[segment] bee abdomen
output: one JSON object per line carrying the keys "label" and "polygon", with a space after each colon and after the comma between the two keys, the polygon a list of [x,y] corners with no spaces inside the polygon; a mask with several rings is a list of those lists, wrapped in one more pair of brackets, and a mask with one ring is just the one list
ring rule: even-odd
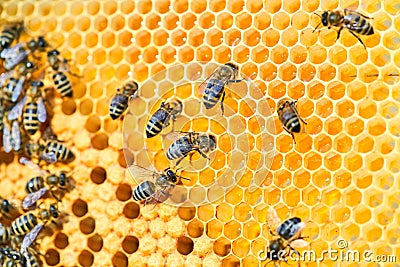
{"label": "bee abdomen", "polygon": [[115,95],[110,104],[109,108],[109,112],[112,119],[114,120],[120,117],[125,110],[127,109],[128,103],[128,97],[122,94],[118,94],[116,95]]}
{"label": "bee abdomen", "polygon": [[23,115],[23,124],[26,131],[31,135],[35,134],[36,132],[39,128],[39,123],[38,116],[37,111],[38,113],[37,105],[38,107],[37,103],[31,102],[26,105]]}
{"label": "bee abdomen", "polygon": [[20,235],[24,235],[33,229],[37,224],[37,220],[36,216],[31,213],[29,213],[21,216],[12,222],[11,227],[11,234],[19,236]]}
{"label": "bee abdomen", "polygon": [[145,181],[137,186],[134,191],[133,194],[133,199],[136,201],[140,201],[146,199],[151,196],[155,193],[155,185],[154,183],[149,181]]}
{"label": "bee abdomen", "polygon": [[220,81],[216,80],[210,80],[210,81],[207,85],[206,90],[203,96],[203,101],[206,108],[207,109],[209,109],[216,105],[223,92],[224,88],[224,86]]}
{"label": "bee abdomen", "polygon": [[184,137],[180,139],[172,144],[167,151],[167,158],[171,160],[180,158],[184,157],[188,154],[193,150],[193,145],[190,143],[188,138],[186,137]]}
{"label": "bee abdomen", "polygon": [[295,133],[299,133],[301,129],[300,121],[299,117],[295,114],[293,113],[289,113],[291,114],[284,114],[282,120],[285,127],[291,132]]}
{"label": "bee abdomen", "polygon": [[146,126],[146,134],[147,138],[150,138],[155,136],[162,131],[163,126],[164,127],[166,120],[167,116],[167,112],[165,110],[161,109],[161,110],[156,111],[150,119],[147,125]]}
{"label": "bee abdomen", "polygon": [[30,179],[27,183],[25,188],[27,193],[29,194],[35,192],[39,191],[40,189],[44,187],[44,181],[43,177],[39,176],[38,176]]}
{"label": "bee abdomen", "polygon": [[0,230],[2,231],[2,235],[0,237],[0,243],[8,243],[6,242],[10,241],[11,237],[11,231],[9,227],[4,226],[0,226]]}
{"label": "bee abdomen", "polygon": [[53,80],[56,87],[58,91],[62,97],[73,97],[73,93],[71,83],[66,75],[62,72],[58,72],[53,75]]}
{"label": "bee abdomen", "polygon": [[73,155],[72,151],[62,144],[58,142],[53,141],[49,141],[46,146],[45,151],[45,153],[53,152],[56,155],[57,159],[57,160],[67,162],[74,160],[75,158],[74,153]]}

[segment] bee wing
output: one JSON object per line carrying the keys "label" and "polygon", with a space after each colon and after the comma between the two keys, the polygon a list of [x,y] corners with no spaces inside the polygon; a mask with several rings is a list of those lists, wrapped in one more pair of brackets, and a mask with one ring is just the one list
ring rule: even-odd
{"label": "bee wing", "polygon": [[44,104],[43,99],[40,97],[37,104],[38,104],[38,120],[43,123],[45,122],[47,117],[46,114],[46,108]]}
{"label": "bee wing", "polygon": [[29,52],[24,50],[20,52],[11,57],[6,58],[4,61],[5,62],[4,66],[7,70],[11,70],[12,69],[19,64],[23,60],[28,56]]}
{"label": "bee wing", "polygon": [[20,150],[21,142],[21,137],[19,125],[17,120],[14,120],[12,126],[12,130],[11,132],[12,142],[13,140],[12,144],[13,148],[15,151],[19,151]]}
{"label": "bee wing", "polygon": [[0,74],[0,87],[2,87],[7,80],[12,76],[13,72],[14,71],[10,71]]}
{"label": "bee wing", "polygon": [[[132,177],[129,177],[130,182],[134,184],[138,184],[143,181],[148,180],[152,180],[154,181],[158,176],[159,178],[162,174],[156,172],[152,170],[147,169],[143,167],[136,165],[132,164],[134,165],[129,166],[128,169]],[[136,178],[137,180],[134,179]]]}
{"label": "bee wing", "polygon": [[22,52],[23,48],[23,47],[26,43],[24,41],[13,46],[6,48],[1,51],[0,56],[3,59],[8,59],[15,56],[16,53]]}
{"label": "bee wing", "polygon": [[207,86],[207,85],[214,76],[215,78],[215,72],[213,72],[206,80],[201,83],[198,90],[200,91],[197,91],[201,94],[204,94],[205,89]]}
{"label": "bee wing", "polygon": [[3,129],[3,144],[4,150],[7,154],[8,153],[12,150],[11,139],[11,131],[7,123],[5,123]]}
{"label": "bee wing", "polygon": [[39,167],[39,166],[27,158],[23,157],[22,156],[19,160],[20,163],[27,166],[31,169],[36,171],[42,175],[46,175],[49,173],[47,172]]}
{"label": "bee wing", "polygon": [[23,108],[27,99],[26,95],[24,98],[13,107],[7,117],[9,121],[16,120],[22,113]]}
{"label": "bee wing", "polygon": [[[214,78],[215,76],[215,72],[220,71],[217,69],[210,77],[199,86],[199,92],[200,94],[204,94],[205,88],[206,88],[208,83],[210,83],[210,80]],[[231,75],[227,75],[223,77],[222,77],[219,79],[218,80],[219,83],[218,84],[222,83],[224,87],[231,79],[232,78]],[[217,84],[214,82],[212,82],[212,84]]]}
{"label": "bee wing", "polygon": [[297,239],[293,241],[289,244],[294,248],[299,248],[306,247],[308,244],[308,242],[302,239]]}
{"label": "bee wing", "polygon": [[54,152],[49,152],[47,153],[43,153],[40,157],[48,163],[53,164],[51,163],[55,163],[57,162],[57,158]]}
{"label": "bee wing", "polygon": [[268,210],[267,221],[267,223],[275,229],[278,227],[281,222],[281,221],[277,214],[275,210],[271,205]]}
{"label": "bee wing", "polygon": [[42,224],[38,224],[27,234],[25,236],[23,240],[21,246],[20,251],[21,255],[22,253],[26,258],[28,255],[27,262],[30,262],[28,253],[27,249],[35,240],[39,233],[42,229],[44,225]]}
{"label": "bee wing", "polygon": [[180,138],[184,136],[183,132],[171,132],[167,134],[166,135],[167,139],[168,139],[175,142],[176,141],[180,139]]}
{"label": "bee wing", "polygon": [[12,102],[15,102],[18,98],[20,95],[22,91],[23,87],[26,77],[27,76],[21,76],[18,81],[16,86],[13,91],[12,96]]}
{"label": "bee wing", "polygon": [[38,191],[28,194],[24,199],[22,203],[22,207],[25,209],[29,208],[31,206],[37,202],[48,190],[45,186]]}

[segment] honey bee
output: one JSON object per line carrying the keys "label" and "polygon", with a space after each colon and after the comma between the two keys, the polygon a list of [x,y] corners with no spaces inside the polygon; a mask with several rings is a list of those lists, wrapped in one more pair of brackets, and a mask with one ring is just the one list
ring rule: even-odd
{"label": "honey bee", "polygon": [[296,102],[298,101],[291,101],[287,99],[283,99],[278,102],[277,107],[278,105],[278,109],[277,111],[279,119],[280,120],[282,124],[284,129],[291,135],[295,143],[296,143],[293,132],[294,133],[299,133],[301,130],[301,126],[300,122],[301,120],[304,124],[308,124],[300,117],[296,108]]}
{"label": "honey bee", "polygon": [[48,163],[65,162],[67,163],[72,161],[76,158],[72,151],[60,142],[56,140],[47,140],[43,142],[27,142],[25,145],[25,153],[29,158],[34,157],[40,160],[44,160]]}
{"label": "honey bee", "polygon": [[0,38],[0,52],[4,49],[9,47],[13,42],[15,40],[19,38],[24,28],[24,24],[23,21],[18,21],[16,22],[11,22],[3,28]]}
{"label": "honey bee", "polygon": [[[298,255],[300,255],[298,251],[294,248],[298,248],[307,246],[308,244],[300,234],[301,230],[306,226],[299,217],[295,217],[288,219],[281,223],[279,218],[277,215],[275,210],[270,206],[267,221],[269,229],[271,235],[278,236],[278,237],[272,240],[269,245],[267,249],[266,256],[270,262],[286,261],[290,251],[294,252]],[[270,222],[279,222],[280,224],[276,229],[276,233],[272,232],[270,226]]]}
{"label": "honey bee", "polygon": [[23,124],[26,131],[31,135],[35,134],[39,127],[39,122],[45,122],[47,117],[46,114],[46,108],[43,101],[40,88],[44,86],[43,82],[39,81],[33,81],[31,84],[30,90],[28,90],[27,95],[16,105],[13,108],[8,115],[8,120],[14,120],[18,118],[23,112]]}
{"label": "honey bee", "polygon": [[36,257],[32,251],[34,249],[30,249],[24,254],[13,248],[9,247],[1,247],[0,250],[0,262],[1,266],[8,267],[20,267],[18,266],[27,267],[38,267],[40,266],[38,261]]}
{"label": "honey bee", "polygon": [[31,264],[31,259],[33,263],[37,262],[32,258],[34,256],[29,254],[29,247],[35,240],[37,236],[44,226],[50,221],[57,223],[53,220],[59,218],[59,212],[57,207],[53,203],[47,208],[39,208],[36,214],[33,212],[29,212],[22,215],[14,220],[11,224],[11,235],[15,238],[19,237],[24,236],[21,246],[20,251],[27,261]]}
{"label": "honey bee", "polygon": [[129,100],[133,98],[138,90],[138,84],[134,81],[128,81],[122,88],[118,88],[116,93],[112,99],[110,103],[109,109],[110,117],[114,120],[120,117],[125,110],[126,110],[128,106]]}
{"label": "honey bee", "polygon": [[39,122],[44,123],[47,117],[46,114],[46,108],[44,104],[43,100],[41,96],[41,90],[40,88],[44,86],[43,82],[39,81],[33,81],[29,90],[28,91],[26,96],[12,109],[8,115],[8,120],[14,120],[18,118],[23,112],[23,124],[25,129],[29,135],[35,134],[39,128]]}
{"label": "honey bee", "polygon": [[209,109],[215,106],[220,99],[222,115],[224,114],[224,108],[223,103],[225,96],[225,86],[229,83],[235,83],[243,81],[244,79],[235,80],[238,73],[238,66],[232,63],[227,63],[224,65],[220,66],[200,85],[199,90],[200,94],[203,94],[203,102],[206,108]]}
{"label": "honey bee", "polygon": [[[30,73],[34,71],[36,67],[33,62],[29,61],[25,61],[17,68],[15,77],[11,77],[13,72],[14,71],[10,71],[4,76],[2,78],[10,77],[7,84],[3,88],[3,92],[2,94],[4,103],[3,104],[7,107],[13,105],[18,99],[23,89],[26,79],[29,78]],[[1,80],[0,84],[2,84]]]}
{"label": "honey bee", "polygon": [[206,159],[210,159],[205,153],[215,150],[216,146],[216,137],[211,134],[200,133],[194,132],[174,132],[167,135],[169,139],[175,140],[168,149],[166,154],[168,159],[171,160],[179,159],[176,164],[177,165],[187,156],[197,152]]}
{"label": "honey bee", "polygon": [[61,201],[60,198],[55,195],[55,191],[60,190],[68,190],[70,184],[70,180],[66,173],[62,172],[58,175],[50,173],[41,169],[39,166],[28,159],[23,157],[20,158],[20,163],[28,166],[32,169],[38,170],[41,174],[40,176],[36,176],[28,180],[25,188],[28,195],[22,202],[22,207],[26,209],[32,205],[38,200],[45,194],[49,191],[54,198],[58,201]]}
{"label": "honey bee", "polygon": [[3,127],[3,147],[5,152],[8,153],[12,151],[13,150],[17,152],[20,151],[22,142],[21,139],[21,133],[19,124],[17,120],[14,120],[12,123],[11,131],[8,123],[5,123]]}
{"label": "honey bee", "polygon": [[[133,192],[133,199],[136,201],[140,201],[145,200],[145,205],[151,201],[154,201],[156,205],[163,196],[169,193],[175,186],[177,184],[183,179],[189,180],[190,179],[177,175],[174,171],[169,168],[165,169],[162,173],[155,172],[145,168],[136,165],[132,165],[128,168],[134,178],[145,180],[136,187]],[[133,180],[132,183],[136,183]]]}
{"label": "honey bee", "polygon": [[25,42],[19,43],[11,47],[1,50],[0,56],[4,61],[4,66],[6,70],[11,70],[25,59],[30,54],[36,52],[34,51],[44,52],[49,45],[43,36],[39,36],[37,40],[33,39],[27,43]]}
{"label": "honey bee", "polygon": [[48,58],[48,62],[51,67],[55,72],[52,76],[53,81],[56,88],[59,93],[62,97],[73,97],[73,93],[72,86],[71,82],[64,72],[66,72],[67,71],[65,67],[67,62],[67,60],[62,60],[59,58],[60,52],[56,49],[49,51],[47,54]]}
{"label": "honey bee", "polygon": [[33,211],[24,214],[15,219],[11,224],[11,234],[14,236],[23,236],[27,234],[32,231],[32,235],[37,235],[45,224],[49,221],[59,218],[59,213],[58,209],[55,204],[51,204],[48,208],[39,208],[36,215]]}
{"label": "honey bee", "polygon": [[174,122],[177,116],[182,112],[183,107],[182,102],[176,99],[169,100],[171,101],[162,102],[160,107],[150,118],[148,123],[146,127],[146,135],[148,139],[155,136],[162,131],[163,128],[169,126],[171,118]]}
{"label": "honey bee", "polygon": [[358,12],[347,9],[342,10],[344,11],[332,11],[330,10],[326,11],[321,15],[314,13],[321,18],[321,22],[319,23],[314,31],[317,29],[320,24],[328,27],[329,30],[332,27],[339,27],[337,35],[337,39],[339,39],[341,31],[345,28],[348,29],[351,34],[356,37],[361,44],[366,48],[365,45],[361,39],[357,34],[364,35],[370,35],[374,34],[374,30],[372,26],[367,19],[373,19]]}

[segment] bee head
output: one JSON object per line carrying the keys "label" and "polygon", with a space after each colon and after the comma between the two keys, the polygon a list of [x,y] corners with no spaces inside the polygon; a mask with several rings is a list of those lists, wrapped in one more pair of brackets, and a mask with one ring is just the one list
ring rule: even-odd
{"label": "bee head", "polygon": [[53,204],[51,204],[49,208],[49,212],[53,218],[57,218],[59,217],[59,213],[57,207]]}
{"label": "bee head", "polygon": [[281,251],[284,251],[284,248],[281,239],[278,239],[271,242],[268,248],[267,256],[270,260],[274,261],[281,260]]}
{"label": "bee head", "polygon": [[39,36],[38,39],[37,43],[39,48],[45,48],[49,45],[48,44],[44,38],[43,36]]}
{"label": "bee head", "polygon": [[166,174],[169,179],[172,183],[176,183],[178,180],[177,176],[176,176],[175,172],[171,171],[173,170],[168,169],[166,172]]}
{"label": "bee head", "polygon": [[60,52],[58,50],[54,49],[50,51],[47,53],[47,54],[48,57],[52,56],[56,56],[60,55]]}
{"label": "bee head", "polygon": [[321,22],[324,26],[328,26],[328,21],[329,11],[325,11],[322,15],[321,18]]}
{"label": "bee head", "polygon": [[65,186],[67,182],[67,178],[68,179],[66,174],[64,172],[61,172],[60,176],[59,174],[59,185],[61,186]]}

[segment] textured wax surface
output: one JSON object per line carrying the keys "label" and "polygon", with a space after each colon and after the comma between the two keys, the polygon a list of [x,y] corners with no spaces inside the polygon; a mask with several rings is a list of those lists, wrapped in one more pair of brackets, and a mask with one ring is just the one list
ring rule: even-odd
{"label": "textured wax surface", "polygon": [[[24,19],[29,35],[43,35],[67,57],[82,78],[73,84],[75,100],[56,99],[52,124],[55,133],[71,147],[77,159],[68,166],[58,164],[50,169],[70,169],[75,171],[76,188],[64,197],[60,209],[70,214],[61,231],[43,238],[40,245],[46,265],[71,266],[221,266],[258,266],[257,255],[272,237],[266,224],[268,207],[273,206],[282,220],[296,215],[307,223],[303,234],[316,252],[336,247],[339,240],[347,240],[350,249],[371,250],[376,254],[395,255],[400,260],[399,202],[400,92],[399,77],[388,75],[398,73],[400,62],[400,7],[395,0],[337,1],[242,1],[238,0],[212,1],[106,1],[1,1],[1,17],[7,20]],[[169,165],[163,149],[172,142],[160,136],[147,140],[143,138],[149,112],[154,112],[162,102],[174,95],[184,101],[184,110],[174,125],[175,129],[213,132],[217,136],[218,144],[209,161],[194,154],[192,167],[187,160],[183,161],[182,176],[190,178],[170,200],[174,205],[143,206],[131,201],[132,190],[130,180],[125,178],[125,155],[128,162],[163,170]],[[250,77],[254,81],[228,85],[224,114],[221,118],[220,104],[206,112],[199,99],[198,81],[211,74],[214,63],[224,64],[229,61],[237,64],[242,75]],[[345,8],[355,9],[372,18],[375,35],[361,37],[367,48],[363,47],[353,35],[343,29],[340,40],[336,41],[336,32],[323,27],[313,32],[320,18],[312,13]],[[19,165],[16,158],[0,152],[0,186],[11,190],[1,194],[3,198],[22,199],[25,195],[24,186],[33,171]],[[108,105],[115,90],[130,78],[136,80],[141,87],[139,96],[133,100],[123,123],[119,120],[113,121],[108,114]],[[296,145],[282,127],[276,113],[276,105],[282,97],[297,100],[298,113],[307,123],[301,133],[295,134]],[[332,266],[339,263],[327,260],[321,263],[302,263],[311,266]],[[213,199],[213,204],[203,205]]]}

